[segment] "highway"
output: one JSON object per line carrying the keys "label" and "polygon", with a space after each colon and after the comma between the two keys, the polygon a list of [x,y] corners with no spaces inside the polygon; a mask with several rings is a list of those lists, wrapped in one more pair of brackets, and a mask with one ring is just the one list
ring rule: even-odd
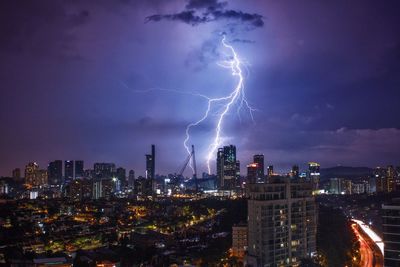
{"label": "highway", "polygon": [[379,237],[374,233],[376,236],[372,235],[374,238],[373,240],[370,236],[360,224],[361,221],[353,220],[355,222],[351,226],[353,231],[355,234],[360,244],[360,257],[361,255],[360,263],[359,267],[383,267],[383,255],[380,248],[379,244],[383,244],[381,239],[375,237]]}

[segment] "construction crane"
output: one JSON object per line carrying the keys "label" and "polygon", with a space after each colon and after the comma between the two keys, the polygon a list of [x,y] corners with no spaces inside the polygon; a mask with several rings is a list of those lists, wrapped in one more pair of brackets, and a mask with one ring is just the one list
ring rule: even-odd
{"label": "construction crane", "polygon": [[182,167],[178,173],[178,177],[182,177],[184,172],[190,161],[191,160],[192,160],[193,174],[193,178],[195,182],[195,187],[196,193],[198,192],[198,188],[197,173],[196,165],[195,154],[194,145],[192,145],[192,149],[190,154],[186,158]]}

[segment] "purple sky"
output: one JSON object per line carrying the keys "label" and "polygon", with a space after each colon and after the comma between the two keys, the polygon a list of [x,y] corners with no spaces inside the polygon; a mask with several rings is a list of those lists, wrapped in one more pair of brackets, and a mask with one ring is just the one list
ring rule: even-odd
{"label": "purple sky", "polygon": [[[91,168],[94,162],[112,162],[142,174],[145,166],[144,157],[154,142],[158,154],[156,173],[166,173],[178,171],[186,156],[182,143],[186,125],[202,117],[207,103],[199,97],[162,91],[136,92],[156,88],[200,93],[216,97],[228,94],[236,82],[230,72],[216,64],[221,58],[220,33],[225,32],[228,40],[248,64],[248,75],[245,81],[247,98],[256,111],[254,125],[244,111],[240,120],[233,110],[224,123],[224,144],[236,144],[243,171],[254,153],[264,153],[266,165],[274,164],[278,170],[284,170],[295,164],[303,165],[308,161],[318,161],[324,167],[337,165],[372,166],[400,163],[400,12],[399,1],[240,1],[218,2],[214,0],[160,1],[62,1],[54,0],[32,1],[0,1],[0,175],[10,175],[12,168],[25,166],[28,161],[36,161],[44,168],[50,160],[85,159],[85,168]],[[215,116],[192,130],[192,141],[197,149],[198,170],[205,171],[206,150],[211,141],[215,120]]]}

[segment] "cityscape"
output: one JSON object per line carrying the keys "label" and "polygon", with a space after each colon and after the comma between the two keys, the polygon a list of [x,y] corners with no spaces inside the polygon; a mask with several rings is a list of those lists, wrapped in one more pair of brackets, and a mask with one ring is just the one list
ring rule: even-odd
{"label": "cityscape", "polygon": [[354,1],[318,2],[306,0],[297,2],[197,0],[161,1],[69,1],[47,0],[38,2],[6,0],[0,3],[0,53],[4,59],[0,61],[0,126],[0,266],[20,267],[156,267],[160,266],[279,267],[400,267],[400,126],[399,122],[400,46],[400,5],[395,1]]}

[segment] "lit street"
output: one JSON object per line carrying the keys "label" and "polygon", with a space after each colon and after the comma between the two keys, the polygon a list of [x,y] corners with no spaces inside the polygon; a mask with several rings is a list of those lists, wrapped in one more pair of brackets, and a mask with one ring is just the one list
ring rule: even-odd
{"label": "lit street", "polygon": [[383,256],[379,248],[378,247],[370,237],[366,233],[361,230],[359,225],[355,223],[351,225],[354,232],[360,244],[360,262],[359,266],[364,267],[378,267],[383,266]]}

